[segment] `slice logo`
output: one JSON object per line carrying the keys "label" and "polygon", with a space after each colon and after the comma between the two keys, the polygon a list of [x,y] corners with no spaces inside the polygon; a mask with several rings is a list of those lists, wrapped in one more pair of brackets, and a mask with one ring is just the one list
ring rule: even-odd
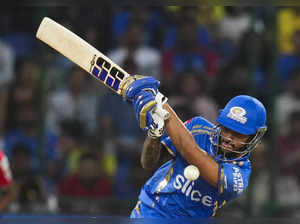
{"label": "slice logo", "polygon": [[101,81],[106,85],[113,89],[113,90],[118,91],[119,86],[121,81],[124,79],[125,75],[117,68],[103,58],[99,56],[98,59],[96,55],[94,55],[94,56],[90,63],[91,63],[91,67],[90,69],[92,73],[95,77],[96,78]]}
{"label": "slice logo", "polygon": [[245,124],[247,122],[247,118],[245,117],[246,113],[246,110],[244,108],[240,107],[232,107],[227,115],[227,117],[228,117],[234,120],[243,124]]}
{"label": "slice logo", "polygon": [[173,187],[178,190],[188,198],[193,201],[197,202],[201,202],[204,205],[208,207],[212,206],[213,204],[213,199],[212,197],[208,195],[204,195],[198,190],[194,189],[194,181],[188,180],[183,176],[179,174],[175,177],[175,178],[173,182]]}

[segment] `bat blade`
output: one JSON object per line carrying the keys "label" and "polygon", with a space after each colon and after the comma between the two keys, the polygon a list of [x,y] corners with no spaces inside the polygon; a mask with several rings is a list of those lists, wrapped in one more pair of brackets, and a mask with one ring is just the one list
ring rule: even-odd
{"label": "bat blade", "polygon": [[37,31],[36,36],[39,39],[60,53],[79,66],[94,77],[96,79],[104,84],[120,95],[121,93],[119,86],[122,80],[123,80],[130,75],[110,59],[77,35],[63,26],[48,17],[44,17]]}

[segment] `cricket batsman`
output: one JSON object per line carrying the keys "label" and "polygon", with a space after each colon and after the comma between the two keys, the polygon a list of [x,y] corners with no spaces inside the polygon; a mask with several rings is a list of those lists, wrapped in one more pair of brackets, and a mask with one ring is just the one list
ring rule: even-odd
{"label": "cricket batsman", "polygon": [[[231,99],[220,112],[216,120],[217,126],[200,116],[196,116],[184,123],[179,118],[167,102],[167,98],[158,91],[160,82],[152,77],[142,76],[131,76],[124,82],[123,95],[124,99],[132,103],[140,128],[147,132],[147,136],[143,146],[141,157],[142,166],[146,169],[162,162],[162,164],[141,189],[136,206],[131,213],[130,218],[182,218],[186,217],[201,218],[206,218],[215,216],[218,209],[239,196],[244,192],[248,184],[251,171],[251,163],[249,159],[250,152],[259,144],[267,129],[266,124],[266,110],[262,103],[255,98],[247,95],[239,95]],[[155,109],[158,103],[169,112],[169,116],[165,121],[165,131],[161,136],[151,131],[156,127],[156,120],[151,111]],[[185,172],[186,167],[192,165],[197,168],[191,175]],[[170,157],[164,157],[167,153]]]}

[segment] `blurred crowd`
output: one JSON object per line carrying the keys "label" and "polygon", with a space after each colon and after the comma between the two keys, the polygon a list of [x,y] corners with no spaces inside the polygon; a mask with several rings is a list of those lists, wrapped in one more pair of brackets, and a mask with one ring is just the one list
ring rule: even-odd
{"label": "blurred crowd", "polygon": [[[0,9],[0,147],[8,155],[18,193],[17,198],[9,208],[9,212],[92,212],[103,214],[121,213],[118,206],[108,203],[111,198],[123,199],[128,207],[130,199],[135,202],[140,188],[152,172],[143,170],[139,164],[141,148],[145,135],[138,127],[132,107],[86,74],[83,70],[61,55],[35,38],[35,32],[43,17],[48,16],[70,29],[98,49],[131,74],[152,75],[161,81],[160,91],[168,96],[169,102],[183,121],[197,115],[203,116],[213,123],[219,111],[231,97],[240,94],[249,94],[257,97],[267,106],[269,132],[264,141],[252,156],[254,160],[251,180],[253,188],[254,214],[263,215],[270,199],[270,159],[275,158],[278,170],[276,181],[276,195],[281,206],[300,206],[300,175],[298,171],[300,164],[300,92],[300,8],[292,7],[193,6],[137,7],[132,6],[114,7],[107,0],[97,6],[21,7]],[[291,209],[283,210],[282,215],[291,214]],[[270,144],[273,139],[276,144]]]}

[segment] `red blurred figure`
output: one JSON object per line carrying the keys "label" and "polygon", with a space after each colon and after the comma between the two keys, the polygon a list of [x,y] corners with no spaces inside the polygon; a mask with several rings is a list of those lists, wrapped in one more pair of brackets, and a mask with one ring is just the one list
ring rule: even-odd
{"label": "red blurred figure", "polygon": [[0,187],[1,191],[0,204],[0,212],[2,212],[6,210],[10,204],[14,199],[16,195],[16,192],[14,187],[13,182],[12,176],[9,163],[7,158],[5,154],[4,154],[2,150],[0,150]]}

